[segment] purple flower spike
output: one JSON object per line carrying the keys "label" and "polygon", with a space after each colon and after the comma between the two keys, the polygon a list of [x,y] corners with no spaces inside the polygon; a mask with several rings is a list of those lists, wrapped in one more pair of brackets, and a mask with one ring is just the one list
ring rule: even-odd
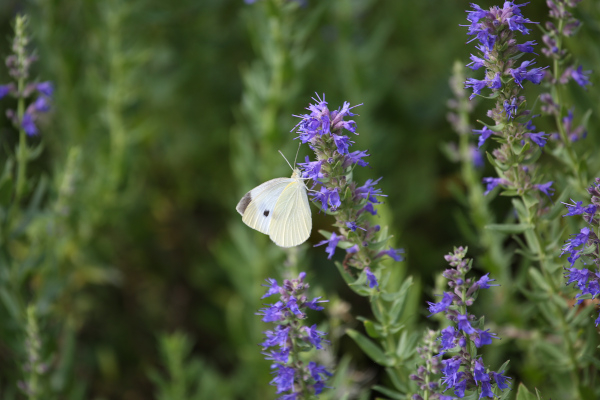
{"label": "purple flower spike", "polygon": [[405,250],[401,248],[399,249],[395,249],[390,247],[388,250],[381,251],[377,256],[378,257],[385,255],[387,255],[393,259],[395,261],[403,261],[404,259],[403,255],[402,255],[405,251]]}
{"label": "purple flower spike", "polygon": [[537,55],[537,53],[534,53],[534,47],[532,47],[537,45],[536,41],[528,41],[522,44],[517,44],[517,49],[522,52],[527,53],[532,53]]}
{"label": "purple flower spike", "polygon": [[441,331],[440,342],[441,346],[440,350],[443,351],[450,350],[456,346],[456,340],[458,336],[458,333],[453,326],[448,326]]}
{"label": "purple flower spike", "polygon": [[48,102],[47,98],[42,96],[43,97],[39,97],[27,108],[33,112],[37,112],[42,113],[47,112],[50,110],[50,106]]}
{"label": "purple flower spike", "polygon": [[317,181],[325,176],[321,173],[321,169],[323,161],[318,161],[310,162],[308,156],[305,157],[305,163],[298,163],[298,165],[302,167],[303,171],[304,171],[302,176],[305,178],[309,178],[314,181]]}
{"label": "purple flower spike", "polygon": [[571,200],[576,204],[563,203],[568,209],[569,210],[567,214],[563,215],[564,218],[564,216],[568,216],[581,215],[584,211],[584,210],[582,206],[583,201],[575,202],[572,198]]}
{"label": "purple flower spike", "polygon": [[497,284],[490,285],[489,283],[495,281],[495,279],[490,279],[489,277],[489,273],[487,273],[481,277],[476,283],[480,289],[488,289],[493,286],[501,286]]}
{"label": "purple flower spike", "polygon": [[337,188],[332,189],[328,189],[324,186],[321,186],[320,191],[312,194],[314,200],[321,202],[322,209],[326,211],[330,209],[330,205],[332,210],[337,209],[341,204],[341,202]]}
{"label": "purple flower spike", "polygon": [[544,132],[541,132],[537,133],[529,133],[528,135],[531,140],[540,147],[544,147],[546,143],[548,134],[545,134]]}
{"label": "purple flower spike", "polygon": [[482,92],[480,91],[487,86],[487,81],[485,80],[478,80],[473,78],[469,78],[465,83],[465,88],[472,88],[473,90],[473,94],[468,98],[471,100]]}
{"label": "purple flower spike", "polygon": [[477,148],[473,146],[470,146],[470,151],[472,159],[473,165],[477,168],[483,168],[485,165],[482,151],[481,151]]}
{"label": "purple flower spike", "polygon": [[372,272],[368,266],[366,269],[365,267],[365,272],[367,277],[367,281],[369,288],[373,288],[376,287],[378,288],[378,282],[376,277]]}
{"label": "purple flower spike", "polygon": [[269,383],[277,387],[277,394],[293,389],[295,371],[292,367],[288,367],[278,364],[275,378]]}
{"label": "purple flower spike", "polygon": [[358,252],[360,250],[358,245],[356,244],[350,247],[351,248],[346,249],[346,252],[350,254],[354,254]]}
{"label": "purple flower spike", "polygon": [[502,86],[502,82],[501,78],[500,73],[496,73],[494,77],[490,80],[486,80],[487,82],[488,87],[489,87],[492,89],[500,89]]}
{"label": "purple flower spike", "polygon": [[309,342],[314,345],[316,349],[321,349],[323,348],[321,343],[325,340],[321,337],[325,335],[325,333],[317,330],[316,327],[316,323],[309,328],[307,327],[303,327],[307,335],[308,342]]}
{"label": "purple flower spike", "polygon": [[481,358],[475,361],[474,370],[474,378],[476,383],[479,382],[489,382],[490,379],[488,374],[486,373],[486,369],[483,363]]}
{"label": "purple flower spike", "polygon": [[348,149],[350,145],[355,142],[350,141],[348,137],[344,135],[331,134],[337,147],[338,152],[341,154],[348,154]]}
{"label": "purple flower spike", "polygon": [[590,75],[592,71],[590,70],[586,71],[582,71],[582,66],[580,65],[576,70],[572,70],[571,75],[571,76],[580,86],[585,88],[587,85],[591,85],[590,81],[589,80],[589,75]]}
{"label": "purple flower spike", "polygon": [[332,258],[335,252],[336,247],[339,242],[343,238],[342,236],[338,236],[334,231],[331,235],[330,239],[321,241],[316,245],[314,247],[320,246],[326,244],[327,244],[326,251],[329,254],[328,259]]}
{"label": "purple flower spike", "polygon": [[328,302],[317,297],[308,302],[305,292],[310,287],[305,281],[306,275],[303,271],[296,279],[285,279],[283,285],[279,286],[275,279],[267,279],[269,290],[266,295],[280,293],[280,300],[273,304],[268,304],[256,314],[263,316],[262,321],[275,324],[274,329],[265,331],[265,339],[261,344],[263,354],[266,360],[272,361],[271,367],[274,377],[270,383],[277,388],[278,399],[296,399],[299,392],[297,388],[301,386],[307,388],[308,392],[302,391],[311,397],[322,392],[325,387],[325,382],[332,374],[323,367],[312,361],[307,364],[296,362],[299,356],[299,352],[312,348],[323,349],[324,344],[329,343],[324,337],[326,332],[318,331],[316,323],[309,327],[302,324],[306,317],[306,309],[320,311],[324,308],[318,304]]}
{"label": "purple flower spike", "polygon": [[553,181],[549,181],[549,182],[542,184],[535,184],[534,187],[543,193],[550,197],[552,196],[555,190],[556,189],[551,188],[551,186],[553,183]]}
{"label": "purple flower spike", "polygon": [[263,299],[270,296],[274,294],[278,294],[280,292],[280,288],[276,280],[268,277],[267,281],[270,285],[262,285],[264,286],[268,286],[269,288],[265,294],[260,298]]}
{"label": "purple flower spike", "polygon": [[471,54],[470,59],[473,61],[470,63],[466,65],[473,70],[476,70],[480,68],[485,66],[485,60]]}
{"label": "purple flower spike", "polygon": [[476,331],[471,325],[468,318],[468,314],[458,314],[457,316],[457,320],[458,328],[465,332],[467,334],[477,333],[476,332]]}
{"label": "purple flower spike", "polygon": [[502,184],[504,180],[501,178],[488,177],[484,177],[482,182],[486,184],[486,190],[483,195],[486,195],[496,187],[500,184]]}
{"label": "purple flower spike", "polygon": [[50,97],[53,95],[54,89],[52,82],[48,81],[44,82],[41,82],[36,85],[36,90],[42,94],[46,96]]}
{"label": "purple flower spike", "polygon": [[497,335],[494,333],[490,333],[488,328],[488,330],[478,331],[477,335],[474,339],[474,342],[477,348],[479,348],[483,346],[483,345],[487,345],[492,344],[492,339],[497,339]]}
{"label": "purple flower spike", "polygon": [[38,134],[38,130],[36,124],[35,126],[34,120],[32,114],[31,114],[27,112],[25,113],[24,113],[21,125],[25,132],[28,136],[34,136]]}
{"label": "purple flower spike", "polygon": [[[513,15],[512,17],[508,18],[508,25],[510,30],[515,31],[519,31],[524,34],[529,34],[530,30],[530,29],[526,28],[524,24],[527,23],[533,23],[532,21],[519,15]],[[512,2],[505,2],[505,4],[507,3],[512,4]]]}
{"label": "purple flower spike", "polygon": [[587,227],[585,227],[580,230],[580,233],[571,235],[573,238],[567,240],[567,244],[564,245],[562,249],[561,256],[568,251],[571,254],[568,260],[571,264],[572,267],[575,262],[580,256],[580,251],[578,248],[586,245],[591,233],[590,229]]}
{"label": "purple flower spike", "polygon": [[499,372],[501,373],[492,372],[492,374],[494,378],[494,380],[497,384],[498,388],[502,390],[508,388],[509,386],[507,382],[507,380],[509,380],[512,378],[504,376],[501,374],[505,372],[503,371]]}
{"label": "purple flower spike", "polygon": [[9,94],[12,90],[13,85],[9,84],[5,84],[7,85],[0,85],[0,99],[1,99]]}
{"label": "purple flower spike", "polygon": [[529,72],[526,68],[536,63],[532,61],[523,61],[520,67],[516,68],[510,69],[510,73],[513,77],[515,83],[522,87],[522,83],[524,80],[528,80],[535,84],[539,84],[544,76],[543,70],[549,67],[548,66],[541,68],[532,68]]}
{"label": "purple flower spike", "polygon": [[353,152],[348,154],[347,161],[348,165],[356,164],[363,167],[368,165],[368,162],[367,162],[361,159],[365,157],[371,156],[366,152],[368,151],[355,151]]}
{"label": "purple flower spike", "polygon": [[473,133],[480,135],[478,141],[478,148],[479,148],[484,144],[486,140],[494,134],[494,132],[486,126],[484,126],[483,129],[479,130],[472,130]]}
{"label": "purple flower spike", "polygon": [[441,301],[437,303],[427,302],[429,305],[430,316],[437,313],[446,311],[452,303],[453,299],[453,297],[450,293],[446,292],[444,292],[443,297]]}
{"label": "purple flower spike", "polygon": [[508,118],[508,119],[512,119],[516,116],[518,108],[517,102],[517,98],[516,97],[512,97],[511,101],[505,100],[503,106]]}

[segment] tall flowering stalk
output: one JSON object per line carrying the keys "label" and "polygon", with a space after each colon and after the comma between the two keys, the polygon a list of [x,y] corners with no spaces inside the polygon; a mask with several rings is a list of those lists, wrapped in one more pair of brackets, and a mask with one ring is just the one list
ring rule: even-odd
{"label": "tall flowering stalk", "polygon": [[28,53],[29,38],[27,34],[28,18],[22,15],[17,15],[14,25],[15,35],[12,44],[12,54],[7,57],[6,64],[9,69],[9,74],[14,81],[0,86],[0,99],[7,96],[11,96],[17,99],[17,110],[8,109],[6,113],[19,133],[19,140],[16,152],[17,168],[17,177],[15,189],[15,202],[19,201],[26,192],[26,177],[27,165],[30,160],[31,150],[27,142],[27,137],[39,135],[39,129],[36,123],[42,114],[50,111],[50,102],[53,91],[53,84],[49,82],[29,82],[31,65],[36,59],[35,55]]}
{"label": "tall flowering stalk", "polygon": [[36,310],[34,306],[30,305],[27,309],[26,339],[26,343],[25,347],[27,360],[24,364],[24,371],[27,378],[25,381],[19,381],[17,385],[27,396],[29,400],[35,400],[43,398],[41,384],[42,376],[47,372],[48,368],[41,358],[41,353],[42,345],[37,320]]}
{"label": "tall flowering stalk", "polygon": [[[282,121],[282,110],[291,108],[297,94],[303,87],[308,55],[306,45],[316,24],[308,22],[320,18],[320,14],[309,7],[299,15],[298,3],[285,0],[260,0],[244,8],[243,13],[247,38],[254,51],[254,57],[242,70],[243,93],[238,110],[234,113],[237,121],[231,131],[231,173],[239,188],[250,187],[288,172],[275,173],[277,167],[283,167],[277,148],[285,151],[284,144],[291,144],[285,133],[289,128],[291,117]],[[264,364],[253,348],[261,336],[260,320],[241,318],[250,314],[260,307],[256,290],[267,276],[273,276],[273,266],[280,264],[283,256],[281,248],[275,248],[269,240],[240,227],[234,230],[227,240],[220,242],[216,249],[215,254],[235,289],[233,300],[240,305],[230,319],[229,333],[240,345],[233,352],[251,354],[235,367],[239,372],[248,378],[234,388],[236,395],[241,398],[255,392],[255,398],[266,398],[268,389],[260,385]],[[288,264],[279,271],[285,277],[297,276],[304,258],[304,248],[287,249]],[[300,25],[300,15],[304,18]],[[299,36],[300,29],[305,33]]]}
{"label": "tall flowering stalk", "polygon": [[283,285],[279,285],[275,279],[268,279],[268,290],[262,298],[280,294],[280,300],[260,310],[258,314],[263,316],[263,322],[274,323],[274,328],[265,332],[265,339],[262,345],[267,360],[273,361],[271,367],[275,376],[271,382],[277,389],[277,394],[283,394],[278,400],[309,400],[314,395],[319,395],[326,386],[325,382],[333,374],[312,360],[307,365],[301,358],[301,353],[314,349],[320,350],[327,341],[323,338],[325,333],[317,330],[316,323],[309,327],[303,323],[307,316],[305,310],[310,309],[320,311],[324,309],[319,303],[327,302],[319,297],[309,300],[305,294],[309,287],[308,283],[304,281],[307,274],[301,272],[297,279],[284,280]]}
{"label": "tall flowering stalk", "polygon": [[519,59],[534,52],[535,41],[519,42],[519,36],[529,34],[529,25],[535,23],[523,16],[520,9],[524,4],[518,5],[511,2],[505,2],[503,8],[495,7],[485,10],[474,4],[466,19],[470,21],[468,34],[479,42],[477,55],[471,55],[470,68],[474,70],[485,69],[485,77],[481,80],[470,78],[464,84],[473,90],[472,98],[478,95],[487,87],[492,91],[491,97],[496,100],[495,107],[486,114],[494,121],[494,125],[484,124],[483,128],[472,131],[479,135],[478,147],[482,147],[491,136],[502,145],[493,151],[488,158],[497,169],[499,176],[495,178],[484,178],[488,192],[500,184],[507,189],[506,194],[535,196],[537,192],[551,197],[553,192],[552,181],[544,182],[534,173],[536,169],[532,165],[540,154],[549,136],[543,132],[536,132],[531,120],[530,111],[526,109],[526,98],[520,94],[526,81],[537,84],[543,80],[545,67],[532,67],[537,63],[533,60],[526,60],[519,63]]}
{"label": "tall flowering stalk", "polygon": [[[5,60],[12,82],[0,85],[0,99],[3,104],[8,104],[11,97],[16,100],[16,109],[7,109],[6,114],[17,132],[16,147],[13,154],[8,148],[0,181],[0,190],[4,195],[0,197],[0,266],[2,273],[0,280],[0,290],[3,294],[3,306],[5,323],[1,333],[3,341],[10,352],[21,349],[24,354],[20,379],[16,380],[18,386],[29,399],[40,399],[47,385],[46,366],[41,359],[41,336],[38,327],[36,305],[38,301],[47,309],[51,303],[39,300],[44,291],[49,292],[41,267],[49,253],[42,252],[39,238],[48,235],[48,225],[44,226],[44,234],[35,236],[35,225],[40,224],[42,212],[40,205],[45,189],[44,181],[39,177],[30,177],[27,172],[28,164],[41,154],[42,144],[31,145],[41,140],[32,138],[39,135],[43,115],[49,111],[54,88],[52,83],[47,81],[42,82],[32,79],[30,69],[36,58],[30,47],[28,31],[29,19],[23,15],[17,15],[14,22],[14,37],[12,41],[11,52]],[[36,286],[30,285],[32,274],[36,274]],[[15,135],[10,129],[4,131],[8,135]],[[52,292],[58,291],[55,281]],[[13,141],[5,139],[5,144]]]}
{"label": "tall flowering stalk", "polygon": [[294,129],[300,141],[307,144],[314,151],[316,158],[313,162],[308,157],[300,166],[303,171],[303,177],[311,180],[311,196],[314,202],[323,212],[335,216],[334,232],[319,231],[327,238],[316,245],[324,246],[329,259],[333,258],[338,248],[345,251],[343,261],[335,264],[352,290],[363,296],[368,296],[375,320],[361,318],[369,338],[356,330],[348,330],[347,334],[352,337],[365,353],[377,363],[385,367],[393,387],[374,386],[377,391],[389,396],[396,396],[407,391],[408,384],[406,363],[414,357],[414,344],[418,338],[417,334],[407,329],[407,316],[412,312],[407,306],[408,290],[412,283],[410,276],[400,283],[394,282],[387,286],[389,274],[383,274],[382,261],[386,259],[402,262],[404,250],[390,247],[387,229],[371,222],[371,218],[377,214],[377,207],[386,196],[377,185],[381,179],[368,179],[362,186],[353,181],[354,168],[367,166],[368,151],[351,149],[353,142],[346,132],[357,135],[356,121],[345,119],[355,116],[352,106],[346,101],[338,110],[330,110],[324,98],[317,97],[307,109],[307,114],[297,115],[301,120]]}
{"label": "tall flowering stalk", "polygon": [[551,134],[559,159],[571,172],[575,179],[575,187],[579,192],[583,192],[589,179],[586,175],[585,161],[575,153],[572,144],[585,138],[587,134],[584,125],[590,114],[589,111],[581,120],[582,124],[576,125],[574,109],[565,104],[564,86],[571,81],[584,88],[591,84],[589,80],[590,71],[584,71],[582,65],[574,64],[572,55],[564,46],[565,38],[573,36],[581,24],[568,9],[576,6],[581,0],[546,0],[550,11],[550,17],[554,20],[546,22],[542,29],[544,46],[542,53],[552,61],[552,68],[545,75],[545,80],[548,91],[540,96],[542,113],[553,118],[557,131]]}
{"label": "tall flowering stalk", "polygon": [[453,72],[450,82],[450,87],[454,96],[448,103],[450,110],[447,117],[453,129],[458,135],[458,146],[450,145],[446,147],[450,159],[455,162],[459,162],[462,181],[466,187],[464,191],[453,190],[458,198],[468,209],[468,221],[461,219],[458,225],[462,227],[465,236],[471,239],[474,244],[479,246],[489,255],[481,260],[486,270],[499,277],[501,281],[508,281],[510,274],[509,264],[511,258],[502,245],[506,235],[484,228],[488,225],[495,223],[495,218],[489,207],[490,199],[484,194],[484,190],[481,185],[485,154],[482,149],[473,144],[471,140],[472,127],[470,122],[474,105],[463,88],[465,79],[465,67],[457,61],[453,67]]}
{"label": "tall flowering stalk", "polygon": [[442,330],[437,340],[439,344],[433,341],[431,331],[426,334],[424,346],[420,348],[419,353],[426,362],[424,367],[419,367],[416,374],[411,375],[411,379],[418,383],[420,391],[412,396],[413,400],[434,399],[451,399],[453,394],[461,398],[476,392],[479,398],[495,398],[503,390],[509,387],[508,378],[503,375],[507,362],[500,368],[499,372],[491,371],[485,365],[479,351],[483,346],[491,344],[493,339],[498,339],[496,335],[483,328],[484,319],[469,313],[468,307],[473,305],[478,295],[479,290],[497,286],[487,274],[477,280],[466,277],[472,267],[472,260],[465,258],[467,249],[460,247],[444,257],[451,267],[443,272],[443,276],[448,280],[448,285],[451,290],[443,293],[441,302],[436,303],[428,302],[431,315],[443,312],[451,324]]}
{"label": "tall flowering stalk", "polygon": [[363,272],[369,288],[379,287],[373,269],[385,255],[397,261],[403,261],[404,249],[395,249],[387,245],[389,239],[379,226],[371,223],[368,216],[377,214],[376,205],[381,203],[382,198],[386,197],[376,185],[382,178],[376,180],[368,179],[361,187],[352,181],[352,171],[357,166],[365,167],[369,163],[364,159],[370,155],[365,151],[349,151],[353,143],[344,131],[357,135],[355,121],[343,119],[357,115],[350,111],[356,107],[347,102],[338,110],[330,111],[324,97],[315,99],[315,104],[310,104],[307,109],[311,113],[296,116],[302,119],[295,129],[302,143],[307,143],[314,152],[317,160],[300,163],[304,177],[312,180],[312,199],[324,211],[335,216],[338,232],[321,232],[328,238],[316,245],[325,245],[330,260],[338,247],[346,250],[343,266],[348,272],[349,266]]}
{"label": "tall flowering stalk", "polygon": [[[600,293],[600,241],[599,237],[600,213],[600,178],[596,178],[595,183],[587,189],[591,197],[591,204],[583,206],[583,202],[564,203],[569,211],[563,216],[581,216],[586,224],[579,233],[573,234],[563,247],[561,255],[569,254],[568,261],[570,264],[570,268],[565,268],[566,271],[567,285],[574,283],[580,293],[577,294],[577,306],[585,300],[595,299]],[[584,266],[588,264],[585,261],[589,261],[594,266],[593,270],[586,268],[578,268],[574,266],[579,259],[584,260]],[[600,322],[600,315],[595,320],[596,327]]]}
{"label": "tall flowering stalk", "polygon": [[[486,114],[495,122],[473,132],[479,135],[479,146],[486,144],[491,137],[501,145],[487,154],[498,176],[484,178],[487,194],[499,185],[504,189],[501,194],[514,197],[512,201],[518,223],[488,225],[488,229],[516,235],[515,239],[520,245],[520,253],[530,261],[539,262],[541,269],[529,268],[530,290],[521,292],[535,303],[548,328],[559,335],[562,343],[558,347],[552,338],[532,344],[539,364],[549,372],[559,376],[568,373],[570,386],[564,395],[574,398],[582,398],[582,371],[589,367],[593,361],[581,355],[586,343],[577,338],[575,326],[585,325],[585,321],[573,319],[564,300],[559,275],[560,265],[553,260],[558,256],[559,222],[556,218],[560,208],[544,199],[553,195],[555,182],[581,181],[582,161],[577,159],[570,146],[570,140],[563,134],[556,135],[537,131],[523,92],[526,83],[540,84],[551,75],[547,66],[534,68],[535,41],[521,42],[520,35],[529,33],[534,23],[523,16],[521,9],[524,5],[505,2],[502,8],[495,6],[486,11],[474,4],[468,14],[468,34],[479,42],[477,55],[471,55],[470,67],[475,70],[485,68],[484,80],[468,79],[465,84],[473,90],[473,97],[481,94],[486,87],[492,91],[490,98],[495,100],[495,107]],[[546,147],[552,147],[554,156],[573,167],[569,172],[571,176],[563,177],[558,169],[546,170],[536,164]],[[562,114],[562,105],[544,100],[542,95],[542,103],[548,113],[553,106]],[[568,194],[568,188],[562,188],[561,199]],[[548,2],[553,13],[556,2]],[[550,346],[555,353],[548,357]],[[544,41],[549,42],[546,34]],[[543,176],[552,173],[552,177]]]}

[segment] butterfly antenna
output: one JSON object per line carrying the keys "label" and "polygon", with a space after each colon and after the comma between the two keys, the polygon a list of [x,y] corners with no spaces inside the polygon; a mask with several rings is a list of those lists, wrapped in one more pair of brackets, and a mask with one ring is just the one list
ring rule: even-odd
{"label": "butterfly antenna", "polygon": [[279,152],[288,164],[292,170],[293,171],[294,169],[285,156],[281,151],[282,150],[278,150]]}
{"label": "butterfly antenna", "polygon": [[295,168],[298,155],[301,144],[300,140],[299,143],[299,145],[297,151],[294,162],[294,168]]}

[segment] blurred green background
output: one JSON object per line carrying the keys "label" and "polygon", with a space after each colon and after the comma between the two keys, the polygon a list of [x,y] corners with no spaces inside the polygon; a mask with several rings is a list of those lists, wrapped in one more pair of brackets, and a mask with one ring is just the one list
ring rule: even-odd
{"label": "blurred green background", "polygon": [[[380,186],[388,196],[378,218],[395,233],[395,245],[407,250],[407,261],[392,266],[420,279],[425,292],[417,301],[429,300],[435,276],[445,267],[442,257],[456,245],[469,245],[475,258],[481,249],[465,240],[455,222],[460,207],[449,190],[449,184],[461,185],[458,166],[445,158],[440,147],[457,138],[446,119],[450,76],[455,59],[467,64],[472,48],[465,33],[467,1],[397,1],[309,0],[306,7],[226,0],[35,0],[24,2],[4,0],[0,3],[1,57],[10,53],[11,22],[18,11],[31,16],[30,32],[39,57],[33,76],[56,83],[53,117],[42,128],[45,151],[30,173],[47,176],[52,185],[47,202],[60,197],[68,206],[63,232],[49,245],[56,271],[37,278],[58,281],[41,320],[44,348],[56,381],[50,383],[60,398],[113,399],[183,398],[256,399],[275,398],[266,361],[262,360],[258,344],[265,328],[254,313],[260,306],[264,278],[284,276],[286,254],[264,236],[244,226],[234,206],[247,190],[266,180],[291,174],[278,149],[292,160],[297,146],[290,131],[315,92],[324,93],[332,109],[347,101],[360,104],[355,149],[369,149],[371,169],[361,171],[356,180],[383,177]],[[346,304],[353,316],[370,314],[366,301],[350,293],[321,248],[312,248],[332,220],[313,209],[313,235],[300,251],[299,269],[308,271],[310,284],[337,307],[329,317],[343,327],[349,324]],[[577,14],[585,24],[570,48],[587,70],[600,67],[600,2],[583,0]],[[337,354],[351,354],[357,391],[383,378],[349,340],[340,336]],[[7,343],[0,348],[0,383],[6,396],[12,392],[22,361]],[[574,87],[572,97],[580,110],[599,111],[598,81],[587,92]],[[536,1],[524,8],[525,15],[535,21],[547,21],[546,2]],[[15,132],[2,112],[0,122],[3,144],[14,143]],[[585,146],[598,145],[598,118],[591,118]],[[500,198],[494,204],[501,219],[509,205]],[[67,171],[70,180],[66,198],[60,192]],[[0,82],[8,82],[7,70],[0,67]],[[485,105],[476,108],[476,116],[482,119]],[[484,8],[498,3],[480,1]],[[538,29],[531,36],[541,42]],[[303,147],[299,159],[310,153]],[[169,389],[168,379],[179,382]]]}

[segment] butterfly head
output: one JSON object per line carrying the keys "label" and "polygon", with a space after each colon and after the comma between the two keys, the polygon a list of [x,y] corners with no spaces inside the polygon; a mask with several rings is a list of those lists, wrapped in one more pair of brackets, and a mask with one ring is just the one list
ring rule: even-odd
{"label": "butterfly head", "polygon": [[293,174],[292,174],[291,178],[301,178],[302,176],[302,171],[298,168],[297,168],[293,170]]}

